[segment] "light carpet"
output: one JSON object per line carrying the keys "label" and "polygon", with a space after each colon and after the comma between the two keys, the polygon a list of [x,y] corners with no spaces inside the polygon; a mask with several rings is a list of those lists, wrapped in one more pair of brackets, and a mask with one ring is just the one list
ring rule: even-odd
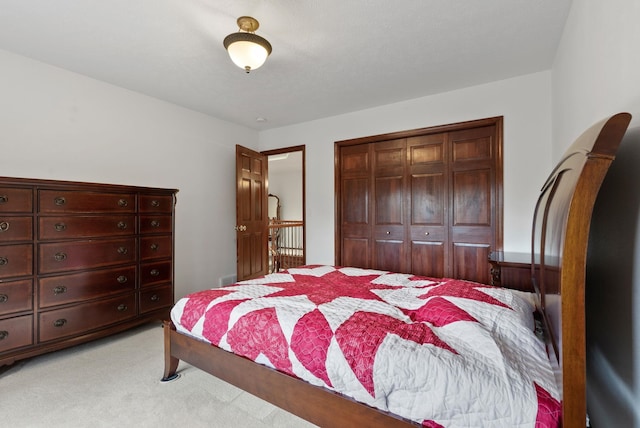
{"label": "light carpet", "polygon": [[178,371],[182,376],[171,382],[159,382],[163,372],[163,331],[159,323],[152,323],[107,338],[19,362],[0,373],[0,426],[17,428],[152,427],[199,427],[306,428],[315,426],[299,418],[191,366],[181,361]]}

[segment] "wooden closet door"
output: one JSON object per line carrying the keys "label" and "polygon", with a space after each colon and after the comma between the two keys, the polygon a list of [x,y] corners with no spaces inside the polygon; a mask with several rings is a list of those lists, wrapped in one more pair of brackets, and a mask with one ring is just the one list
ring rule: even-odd
{"label": "wooden closet door", "polygon": [[408,204],[409,244],[409,271],[418,275],[425,275],[439,277],[446,276],[450,270],[448,264],[450,249],[448,244],[449,232],[449,223],[448,208],[449,198],[448,141],[446,132],[409,138],[407,140],[407,155],[408,177],[407,181],[409,198]]}
{"label": "wooden closet door", "polygon": [[452,132],[449,135],[451,150],[451,176],[450,217],[451,225],[450,240],[452,271],[447,274],[457,278],[469,279],[484,283],[489,283],[488,257],[493,248],[497,248],[495,231],[497,226],[496,214],[498,181],[496,175],[497,145],[495,141],[495,125]]}
{"label": "wooden closet door", "polygon": [[486,283],[490,282],[488,257],[491,251],[501,251],[502,244],[502,117],[475,121],[337,142],[336,151],[336,225],[336,264],[370,268],[437,277],[453,277]]}
{"label": "wooden closet door", "polygon": [[341,258],[337,264],[363,268],[371,266],[371,221],[370,216],[371,184],[371,165],[370,144],[357,145],[342,147],[338,160],[340,175],[338,186],[339,198],[339,211],[338,215],[341,237],[339,241]]}
{"label": "wooden closet door", "polygon": [[372,207],[373,213],[372,268],[397,272],[408,272],[406,236],[406,213],[407,205],[406,172],[406,139],[401,139],[377,143],[372,145],[373,161],[373,175],[372,179],[373,189]]}

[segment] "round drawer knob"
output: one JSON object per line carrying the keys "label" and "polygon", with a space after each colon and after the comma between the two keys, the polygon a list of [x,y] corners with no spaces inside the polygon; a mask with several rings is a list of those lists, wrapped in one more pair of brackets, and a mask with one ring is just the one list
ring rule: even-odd
{"label": "round drawer knob", "polygon": [[158,207],[160,206],[160,202],[157,200],[152,200],[151,202],[151,206],[154,207]]}
{"label": "round drawer knob", "polygon": [[9,336],[9,332],[5,330],[4,331],[0,331],[0,340],[4,340],[5,339]]}
{"label": "round drawer knob", "polygon": [[9,296],[6,294],[0,294],[0,303],[4,303],[8,301],[9,300]]}
{"label": "round drawer knob", "polygon": [[62,223],[58,223],[54,225],[54,227],[57,232],[61,232],[66,230],[66,224]]}
{"label": "round drawer knob", "polygon": [[66,293],[67,289],[67,287],[65,286],[55,286],[53,290],[54,294],[57,295]]}
{"label": "round drawer knob", "polygon": [[127,229],[128,226],[126,222],[122,221],[120,221],[117,223],[117,227],[122,230]]}
{"label": "round drawer knob", "polygon": [[120,304],[117,308],[118,311],[122,312],[127,310],[128,308],[128,306],[124,304]]}
{"label": "round drawer knob", "polygon": [[117,281],[118,283],[123,284],[127,282],[128,280],[127,276],[123,275],[121,275],[117,277]]}
{"label": "round drawer knob", "polygon": [[55,326],[53,327],[59,328],[63,327],[67,322],[67,320],[65,319],[59,319],[55,321],[54,321],[53,325]]}
{"label": "round drawer knob", "polygon": [[158,276],[160,275],[160,271],[157,269],[153,269],[150,271],[150,275],[153,276]]}
{"label": "round drawer knob", "polygon": [[156,302],[160,300],[160,298],[157,294],[153,294],[150,299],[151,301]]}
{"label": "round drawer knob", "polygon": [[128,205],[128,201],[125,199],[119,199],[118,201],[118,205],[121,207],[127,207]]}
{"label": "round drawer knob", "polygon": [[3,203],[7,203],[9,199],[7,195],[0,195],[0,203],[5,204]]}
{"label": "round drawer knob", "polygon": [[150,249],[153,251],[157,251],[159,247],[158,244],[154,243],[152,245],[151,243]]}
{"label": "round drawer knob", "polygon": [[63,252],[59,252],[54,255],[54,259],[57,261],[63,261],[67,259],[67,254]]}
{"label": "round drawer knob", "polygon": [[4,232],[8,230],[9,230],[9,222],[3,221],[4,222],[0,222],[0,232]]}
{"label": "round drawer knob", "polygon": [[8,258],[4,257],[0,257],[0,266],[7,265],[9,262]]}
{"label": "round drawer knob", "polygon": [[152,228],[153,227],[156,228],[160,226],[160,222],[157,220],[152,220],[150,224]]}
{"label": "round drawer knob", "polygon": [[54,204],[58,206],[62,206],[66,204],[66,199],[63,197],[58,197],[54,198]]}
{"label": "round drawer knob", "polygon": [[128,254],[128,249],[125,247],[119,247],[117,251],[119,254],[124,255]]}

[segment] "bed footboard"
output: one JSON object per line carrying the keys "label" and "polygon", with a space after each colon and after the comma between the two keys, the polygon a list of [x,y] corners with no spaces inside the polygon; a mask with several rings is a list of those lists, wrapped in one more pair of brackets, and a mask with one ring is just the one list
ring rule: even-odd
{"label": "bed footboard", "polygon": [[386,412],[378,410],[336,393],[307,383],[285,374],[235,355],[204,342],[199,341],[178,332],[171,321],[164,321],[165,365],[163,381],[168,381],[177,378],[177,368],[180,360],[192,365],[212,375],[319,426],[327,428],[340,428],[346,426],[364,426],[372,428],[419,428],[420,425]]}

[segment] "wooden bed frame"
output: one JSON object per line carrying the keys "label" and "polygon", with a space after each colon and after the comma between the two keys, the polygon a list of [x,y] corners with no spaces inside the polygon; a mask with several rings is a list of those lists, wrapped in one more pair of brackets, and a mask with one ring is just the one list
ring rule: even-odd
{"label": "wooden bed frame", "polygon": [[[534,215],[532,245],[532,276],[540,301],[540,308],[550,344],[550,359],[558,355],[558,364],[562,374],[563,428],[585,427],[586,415],[585,313],[584,306],[587,243],[592,211],[600,186],[613,159],[631,118],[628,113],[620,113],[593,125],[570,147],[543,187]],[[170,321],[164,321],[165,365],[163,380],[175,379],[179,361],[184,361],[302,418],[322,427],[362,426],[367,427],[416,427],[420,425],[386,412],[381,411],[321,387],[315,386],[177,332]]]}

